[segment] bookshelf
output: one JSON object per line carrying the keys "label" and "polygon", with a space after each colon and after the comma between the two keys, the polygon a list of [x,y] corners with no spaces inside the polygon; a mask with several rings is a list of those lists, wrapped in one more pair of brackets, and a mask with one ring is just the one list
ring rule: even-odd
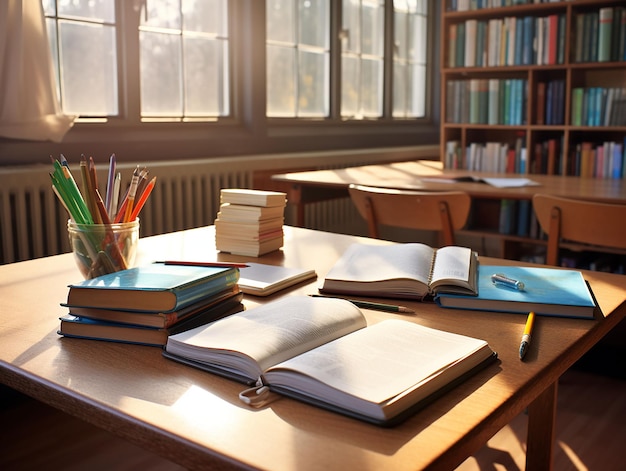
{"label": "bookshelf", "polygon": [[[620,0],[573,0],[569,1],[509,0],[446,0],[441,20],[441,160],[446,168],[503,173],[561,175],[622,181],[626,174],[626,5]],[[523,200],[509,201],[490,201],[485,199],[474,201],[472,233],[500,237],[503,258],[523,258],[524,254],[542,252],[541,235],[533,230],[532,206]]]}

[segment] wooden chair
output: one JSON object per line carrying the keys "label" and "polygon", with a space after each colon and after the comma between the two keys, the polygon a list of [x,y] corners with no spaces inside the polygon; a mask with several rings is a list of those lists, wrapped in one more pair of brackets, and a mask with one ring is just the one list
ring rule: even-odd
{"label": "wooden chair", "polygon": [[546,265],[558,265],[559,248],[562,240],[589,244],[602,247],[626,249],[626,234],[624,230],[624,223],[626,219],[626,205],[600,203],[570,199],[542,194],[536,194],[533,198],[533,209],[541,227],[548,235],[548,241],[546,259]]}
{"label": "wooden chair", "polygon": [[423,192],[371,187],[359,185],[350,185],[349,190],[351,198],[362,217],[367,221],[369,236],[375,238],[379,238],[379,225],[384,225],[411,229],[439,231],[442,236],[442,245],[455,245],[454,231],[462,228],[465,224],[469,215],[471,199],[469,195],[464,192],[457,191],[437,192]]}

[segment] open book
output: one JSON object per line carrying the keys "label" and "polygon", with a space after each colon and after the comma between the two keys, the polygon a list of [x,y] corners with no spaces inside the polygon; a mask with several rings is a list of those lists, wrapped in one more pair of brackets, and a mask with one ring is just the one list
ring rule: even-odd
{"label": "open book", "polygon": [[507,177],[481,177],[469,175],[457,176],[442,175],[442,176],[423,177],[419,179],[424,182],[449,183],[485,183],[498,188],[511,188],[529,186],[536,186],[541,185],[537,182],[527,178]]}
{"label": "open book", "polygon": [[353,244],[345,252],[327,274],[320,289],[324,292],[396,298],[415,298],[422,299],[426,296],[445,292],[472,295],[477,295],[477,269],[478,263],[477,254],[469,248],[456,246],[448,246],[436,249],[422,243],[404,243],[406,244],[383,245]]}
{"label": "open book", "polygon": [[262,305],[201,327],[169,337],[164,353],[166,357],[250,384],[257,383],[259,393],[267,389],[369,422],[388,425],[398,422],[495,358],[495,354],[485,341],[424,327],[408,321],[394,319],[386,320],[368,327],[365,317],[357,307],[344,299],[314,298],[306,296],[292,296]]}

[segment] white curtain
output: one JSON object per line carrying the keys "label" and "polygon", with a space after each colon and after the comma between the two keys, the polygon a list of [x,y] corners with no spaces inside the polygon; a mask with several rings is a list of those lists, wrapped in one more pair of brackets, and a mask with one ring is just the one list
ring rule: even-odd
{"label": "white curtain", "polygon": [[47,35],[43,8],[40,0],[0,0],[0,136],[18,139],[62,141],[63,137],[73,124],[75,117],[64,115],[61,110],[56,91],[54,72]]}

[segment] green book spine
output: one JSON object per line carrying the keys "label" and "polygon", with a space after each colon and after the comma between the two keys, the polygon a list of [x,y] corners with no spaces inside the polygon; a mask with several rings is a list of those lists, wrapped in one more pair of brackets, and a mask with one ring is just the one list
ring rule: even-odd
{"label": "green book spine", "polygon": [[584,88],[579,87],[572,90],[572,94],[571,125],[576,126],[581,126],[582,124],[583,99],[584,95]]}
{"label": "green book spine", "polygon": [[574,60],[576,63],[583,62],[583,47],[585,24],[585,14],[580,13],[576,15],[575,45]]}
{"label": "green book spine", "polygon": [[613,8],[608,7],[599,9],[598,41],[598,55],[597,60],[602,62],[611,60],[611,41],[613,17]]}

